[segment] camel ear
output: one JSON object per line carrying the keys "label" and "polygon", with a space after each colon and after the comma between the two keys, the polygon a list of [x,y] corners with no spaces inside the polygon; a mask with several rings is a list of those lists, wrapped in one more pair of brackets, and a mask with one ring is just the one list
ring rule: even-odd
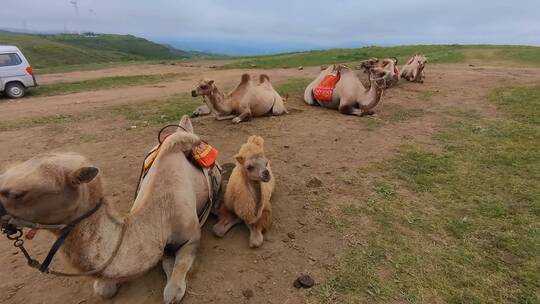
{"label": "camel ear", "polygon": [[[179,126],[183,128],[186,131],[190,133],[194,133],[194,131],[192,123],[188,115],[184,115],[179,123]],[[181,129],[180,127],[179,129]]]}
{"label": "camel ear", "polygon": [[238,153],[235,157],[235,158],[238,163],[243,165],[245,160],[244,156],[239,155]]}
{"label": "camel ear", "polygon": [[71,183],[76,186],[82,184],[91,182],[98,174],[99,173],[99,169],[95,167],[82,167],[73,172],[70,177]]}
{"label": "camel ear", "polygon": [[214,84],[214,80],[210,80],[210,82],[209,80],[207,84],[211,86],[212,85]]}

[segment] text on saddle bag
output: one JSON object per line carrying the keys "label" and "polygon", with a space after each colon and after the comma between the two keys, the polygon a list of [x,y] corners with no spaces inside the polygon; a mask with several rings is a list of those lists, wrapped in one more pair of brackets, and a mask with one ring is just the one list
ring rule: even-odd
{"label": "text on saddle bag", "polygon": [[336,86],[340,79],[340,72],[333,72],[333,73],[326,75],[323,79],[313,90],[313,95],[316,100],[321,101],[331,101],[332,99],[333,92]]}

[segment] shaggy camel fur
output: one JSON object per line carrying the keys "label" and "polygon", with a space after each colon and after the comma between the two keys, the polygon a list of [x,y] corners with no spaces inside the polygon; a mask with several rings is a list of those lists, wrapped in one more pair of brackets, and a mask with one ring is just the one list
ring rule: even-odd
{"label": "shaggy camel fur", "polygon": [[229,180],[222,205],[219,212],[219,221],[213,228],[216,236],[222,237],[235,225],[243,221],[250,230],[250,235],[249,244],[252,248],[261,246],[263,242],[263,233],[269,229],[272,221],[272,208],[270,199],[275,186],[275,181],[269,163],[264,154],[264,141],[262,137],[256,136],[250,136],[246,144],[243,144],[239,152],[236,156],[236,166],[233,171]]}
{"label": "shaggy camel fur", "polygon": [[428,60],[424,55],[420,54],[414,54],[409,60],[402,68],[401,73],[401,77],[402,77],[409,81],[423,83],[425,78],[424,68]]}
{"label": "shaggy camel fur", "polygon": [[373,58],[363,61],[356,69],[362,69],[365,73],[369,73],[372,68],[380,68],[384,70],[388,71],[386,82],[389,87],[395,85],[399,82],[400,78],[400,74],[397,68],[398,59],[394,57],[392,58],[387,58],[380,60],[377,58]]}
{"label": "shaggy camel fur", "polygon": [[[179,124],[186,130],[180,128],[165,140],[158,155],[143,181],[130,213],[124,219],[115,212],[114,205],[105,199],[100,172],[85,157],[72,153],[57,153],[38,156],[9,169],[0,176],[0,203],[10,215],[27,221],[45,224],[64,224],[72,221],[102,203],[98,210],[78,224],[67,238],[61,249],[73,267],[82,272],[99,269],[101,265],[108,265],[95,275],[94,291],[104,297],[114,297],[120,283],[142,275],[161,261],[167,278],[164,294],[164,303],[179,303],[186,292],[186,275],[194,262],[199,246],[201,234],[198,217],[210,199],[207,181],[202,171],[188,160],[186,154],[201,141],[194,133],[190,120],[185,115]],[[111,258],[119,243],[118,251],[109,264],[104,263]],[[219,171],[215,168],[213,173],[220,179]],[[52,230],[53,234],[59,234],[58,230]]]}
{"label": "shaggy camel fur", "polygon": [[[345,114],[361,116],[375,114],[372,110],[380,101],[384,90],[388,86],[387,81],[389,76],[389,72],[381,68],[371,68],[369,72],[369,77],[371,85],[370,89],[365,88],[353,70],[345,65],[333,65],[322,71],[316,79],[308,85],[304,93],[304,100],[307,104],[314,105],[319,105],[327,108],[336,109]],[[341,77],[334,90],[331,101],[320,101],[315,99],[313,95],[313,90],[323,79],[327,75],[336,71],[339,71]]]}
{"label": "shaggy camel fur", "polygon": [[[225,120],[232,119],[232,123],[237,123],[251,120],[252,117],[257,117],[271,114],[276,116],[286,114],[287,112],[283,99],[273,87],[268,76],[263,74],[259,78],[259,83],[253,83],[249,74],[242,74],[241,81],[228,95],[224,95],[216,86],[214,80],[210,80],[204,79],[200,80],[197,86],[192,92],[192,97],[202,96],[205,98],[206,105],[214,112],[217,120]],[[205,110],[200,107],[196,112],[204,112]],[[206,101],[208,97],[209,102]]]}

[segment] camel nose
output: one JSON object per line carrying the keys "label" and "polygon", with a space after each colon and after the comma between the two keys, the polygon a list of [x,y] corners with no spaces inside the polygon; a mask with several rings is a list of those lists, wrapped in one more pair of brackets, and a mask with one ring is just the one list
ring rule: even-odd
{"label": "camel nose", "polygon": [[270,180],[270,172],[267,170],[266,170],[262,172],[262,177],[263,181],[267,182],[268,181]]}
{"label": "camel nose", "polygon": [[194,90],[193,89],[191,93],[192,97],[197,97],[197,92]]}

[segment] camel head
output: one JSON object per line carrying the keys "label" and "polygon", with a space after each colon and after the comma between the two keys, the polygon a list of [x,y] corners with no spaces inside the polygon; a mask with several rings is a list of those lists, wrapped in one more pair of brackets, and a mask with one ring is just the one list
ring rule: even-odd
{"label": "camel head", "polygon": [[0,204],[9,215],[25,221],[43,224],[65,224],[80,216],[96,205],[103,196],[103,192],[100,177],[98,176],[99,170],[91,165],[87,159],[80,155],[72,153],[56,153],[35,157],[12,167],[0,175]]}
{"label": "camel head", "polygon": [[364,70],[365,73],[368,73],[370,69],[378,65],[379,63],[379,59],[374,57],[363,61],[361,61],[360,65],[356,66],[356,69],[359,70]]}
{"label": "camel head", "polygon": [[425,56],[421,54],[417,54],[415,57],[416,61],[418,62],[419,66],[423,68],[428,61],[428,60]]}
{"label": "camel head", "polygon": [[202,79],[201,79],[194,90],[192,90],[192,97],[203,96],[208,96],[211,94],[215,87],[214,80]]}
{"label": "camel head", "polygon": [[385,68],[378,67],[374,67],[369,70],[369,77],[371,84],[380,89],[384,89],[388,88],[391,84],[393,76],[393,72]]}
{"label": "camel head", "polygon": [[247,143],[243,144],[239,152],[235,157],[238,166],[239,165],[249,180],[260,182],[269,182],[271,178],[270,172],[268,169],[269,162],[264,153],[264,141],[262,137],[258,136],[250,136]]}

